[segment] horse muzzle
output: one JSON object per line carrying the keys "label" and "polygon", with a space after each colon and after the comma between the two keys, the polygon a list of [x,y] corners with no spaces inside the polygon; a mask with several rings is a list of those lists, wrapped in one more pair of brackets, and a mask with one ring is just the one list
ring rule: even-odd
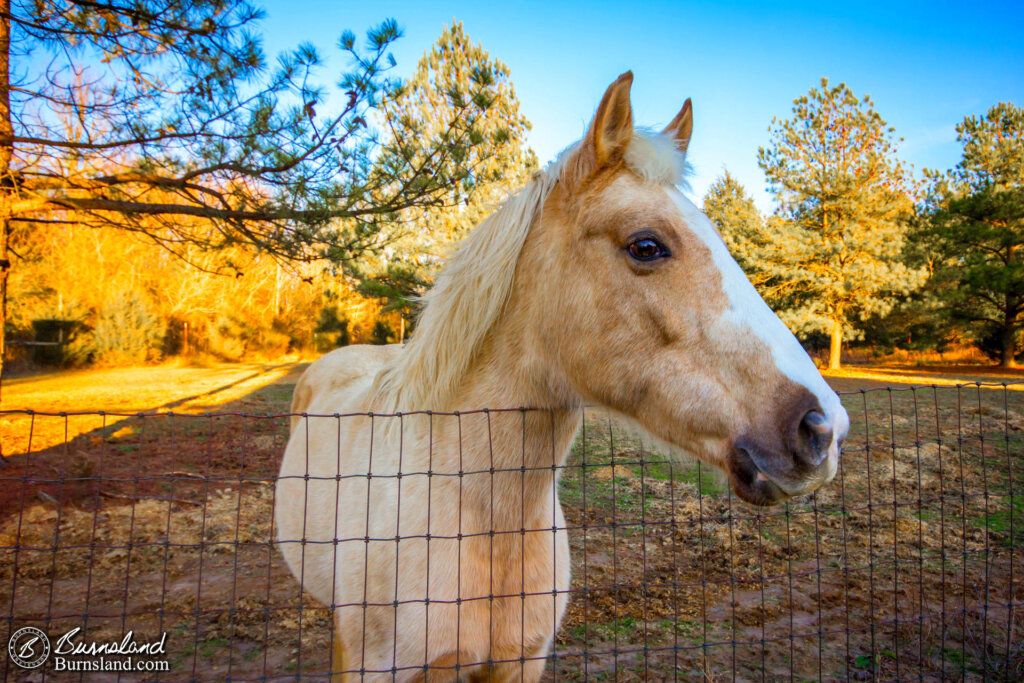
{"label": "horse muzzle", "polygon": [[836,473],[841,447],[848,430],[848,418],[845,413],[830,417],[818,408],[804,412],[795,425],[790,425],[773,438],[764,432],[751,433],[735,439],[729,456],[727,469],[733,489],[740,498],[755,505],[771,505],[795,496],[807,494],[832,480]]}

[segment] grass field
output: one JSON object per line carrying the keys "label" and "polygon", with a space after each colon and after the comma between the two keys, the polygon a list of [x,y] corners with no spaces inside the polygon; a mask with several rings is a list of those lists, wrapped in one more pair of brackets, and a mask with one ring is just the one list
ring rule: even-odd
{"label": "grass field", "polygon": [[[590,411],[559,483],[573,554],[573,596],[546,675],[554,679],[629,680],[679,678],[774,680],[1020,679],[1024,674],[1024,487],[1024,394],[1017,386],[955,387],[959,380],[1012,381],[1015,377],[874,367],[829,378],[842,395],[853,422],[838,478],[814,496],[771,509],[756,509],[732,498],[719,476],[696,464],[670,464],[667,456],[596,408]],[[300,366],[283,364],[66,373],[17,380],[4,387],[3,408],[55,413],[98,409],[126,415],[1,415],[0,436],[8,464],[0,475],[0,607],[14,624],[41,623],[54,633],[85,623],[90,633],[117,639],[128,627],[142,633],[168,631],[174,680],[325,672],[330,624],[327,611],[299,592],[271,540],[272,478],[287,436],[287,419],[261,416],[285,413]],[[149,407],[160,414],[130,416]]]}

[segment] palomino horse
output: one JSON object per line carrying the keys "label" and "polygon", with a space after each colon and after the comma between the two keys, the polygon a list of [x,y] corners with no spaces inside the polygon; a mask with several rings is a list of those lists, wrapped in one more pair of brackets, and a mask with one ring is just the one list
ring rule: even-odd
{"label": "palomino horse", "polygon": [[[352,346],[334,351],[310,366],[295,389],[293,422],[277,488],[276,519],[281,550],[301,585],[334,612],[335,636],[332,669],[336,677],[402,680],[538,680],[566,605],[570,579],[569,544],[555,485],[588,403],[606,406],[660,440],[724,471],[738,497],[762,506],[814,490],[832,479],[850,420],[796,339],[767,307],[730,255],[710,222],[680,191],[693,120],[689,101],[661,134],[634,129],[629,93],[633,75],[625,73],[606,92],[585,137],[475,229],[448,262],[427,296],[415,336],[404,346]],[[547,410],[475,410],[540,405]]]}

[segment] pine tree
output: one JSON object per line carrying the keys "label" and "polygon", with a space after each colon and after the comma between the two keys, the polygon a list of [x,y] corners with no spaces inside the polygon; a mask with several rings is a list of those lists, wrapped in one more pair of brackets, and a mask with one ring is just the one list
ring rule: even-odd
{"label": "pine tree", "polygon": [[798,294],[795,281],[779,277],[773,266],[784,259],[777,242],[777,219],[773,217],[765,218],[740,182],[727,171],[708,189],[703,204],[703,211],[715,225],[731,253],[768,305],[775,311],[786,311],[798,307],[794,297]]}
{"label": "pine tree", "polygon": [[964,145],[961,163],[945,174],[928,171],[933,183],[929,199],[932,212],[929,232],[941,257],[936,278],[948,285],[943,290],[953,315],[971,324],[982,344],[998,353],[1001,367],[1015,367],[1019,333],[1024,320],[1024,176],[1024,110],[1008,102],[991,107],[984,117],[969,116],[957,126],[958,140]]}
{"label": "pine tree", "polygon": [[709,188],[703,202],[703,211],[716,227],[733,255],[748,274],[757,277],[758,273],[756,267],[758,247],[764,235],[764,219],[742,184],[726,170]]}
{"label": "pine tree", "polygon": [[[472,125],[491,104],[487,86],[469,82],[449,108],[436,114],[438,133],[422,141],[423,154],[407,157],[404,144],[385,144],[379,105],[402,91],[402,82],[388,75],[394,61],[388,49],[401,32],[391,19],[369,31],[363,48],[350,31],[342,34],[338,45],[351,62],[344,74],[328,74],[330,87],[321,84],[321,58],[313,45],[303,44],[268,64],[257,31],[262,13],[245,0],[0,0],[0,300],[4,299],[10,259],[8,240],[12,229],[29,230],[41,221],[117,227],[141,233],[184,259],[189,245],[211,250],[249,244],[279,258],[353,260],[383,248],[378,233],[409,207],[443,206],[466,175],[456,164],[477,144]],[[0,355],[5,313],[0,305]]]}
{"label": "pine tree", "polygon": [[823,78],[820,87],[794,100],[793,118],[772,121],[770,146],[759,150],[758,159],[780,208],[767,226],[775,250],[756,264],[793,296],[793,307],[779,314],[797,332],[824,332],[830,336],[829,368],[839,368],[843,340],[857,337],[856,321],[889,311],[896,296],[919,288],[926,276],[926,270],[907,267],[901,260],[915,188],[907,167],[895,157],[893,132],[876,112],[870,97],[857,98],[845,84],[832,86]]}
{"label": "pine tree", "polygon": [[524,141],[531,125],[521,113],[507,64],[493,58],[479,43],[474,44],[459,21],[443,29],[439,38],[421,59],[413,77],[384,101],[381,107],[387,118],[387,148],[416,163],[432,155],[441,140],[451,135],[449,120],[470,98],[476,101],[477,116],[462,118],[456,135],[473,143],[433,163],[434,170],[455,178],[437,205],[411,208],[401,212],[378,237],[388,245],[377,258],[346,264],[365,294],[389,300],[389,307],[410,314],[415,297],[426,290],[448,250],[510,193],[523,185],[537,168],[536,156]]}

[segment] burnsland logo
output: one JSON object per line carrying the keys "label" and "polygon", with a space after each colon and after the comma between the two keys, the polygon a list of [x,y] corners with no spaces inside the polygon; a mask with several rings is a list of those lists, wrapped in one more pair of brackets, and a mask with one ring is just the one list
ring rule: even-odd
{"label": "burnsland logo", "polygon": [[52,644],[44,632],[34,627],[25,627],[13,633],[8,643],[8,651],[11,661],[26,670],[41,667],[53,653],[53,670],[60,671],[100,672],[105,671],[169,671],[169,662],[160,657],[166,657],[166,632],[158,639],[148,642],[137,642],[133,631],[128,631],[120,641],[106,642],[89,641],[82,637],[81,628],[75,628],[61,636]]}
{"label": "burnsland logo", "polygon": [[8,651],[10,659],[18,666],[25,669],[35,669],[45,663],[51,651],[49,639],[45,633],[36,627],[24,627],[13,633],[8,642]]}

